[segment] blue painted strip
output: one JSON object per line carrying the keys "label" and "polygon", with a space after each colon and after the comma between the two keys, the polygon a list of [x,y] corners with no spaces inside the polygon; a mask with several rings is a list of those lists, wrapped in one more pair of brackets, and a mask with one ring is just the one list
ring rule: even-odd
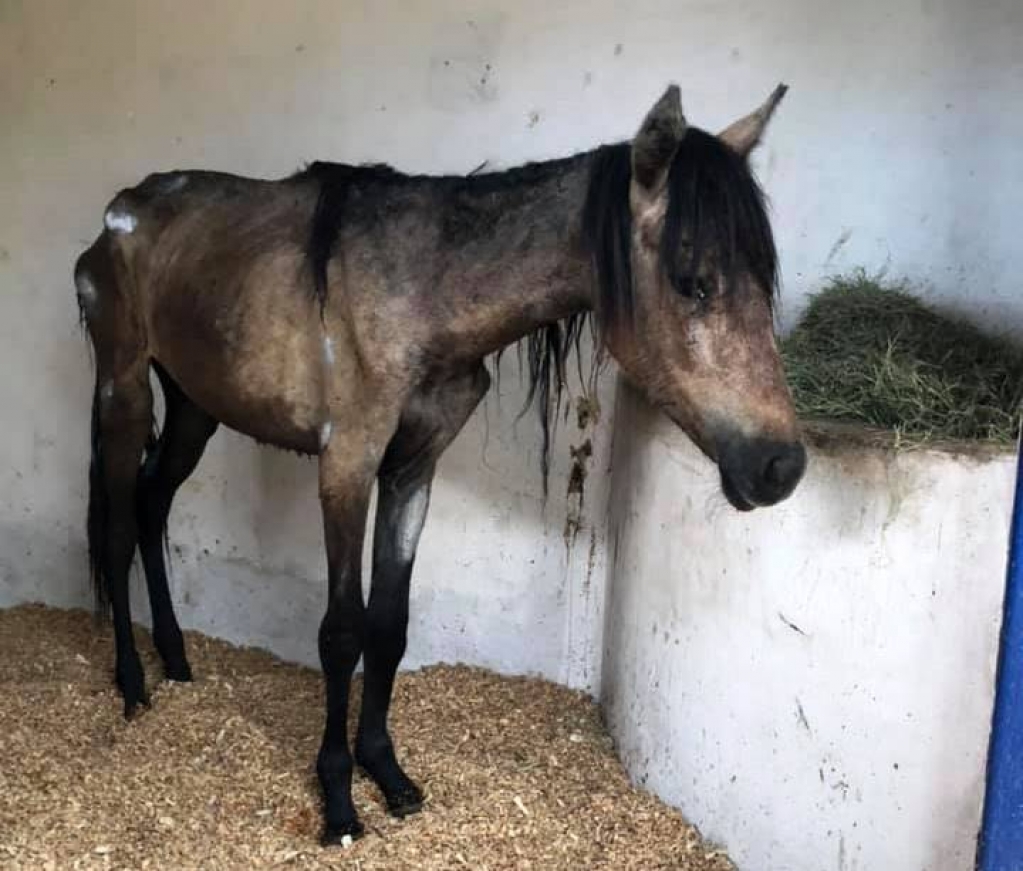
{"label": "blue painted strip", "polygon": [[978,844],[978,871],[1023,871],[1023,454],[1018,454],[1016,485],[996,686],[996,696],[987,767],[987,783],[982,827]]}

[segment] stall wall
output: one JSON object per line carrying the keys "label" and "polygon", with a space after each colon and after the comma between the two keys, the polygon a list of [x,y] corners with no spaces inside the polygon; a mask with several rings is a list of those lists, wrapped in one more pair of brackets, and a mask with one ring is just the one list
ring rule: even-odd
{"label": "stall wall", "polygon": [[972,871],[982,803],[1015,470],[1011,452],[893,451],[846,440],[811,449],[807,475],[793,497],[773,509],[744,515],[719,506],[715,471],[662,417],[623,387],[618,408],[610,537],[614,544],[610,567],[602,703],[625,765],[637,780],[682,809],[707,837],[725,844],[740,868],[761,871]]}

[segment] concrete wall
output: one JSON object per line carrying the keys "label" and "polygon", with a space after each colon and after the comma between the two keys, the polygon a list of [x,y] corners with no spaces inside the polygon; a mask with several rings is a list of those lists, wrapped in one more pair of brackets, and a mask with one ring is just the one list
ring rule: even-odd
{"label": "concrete wall", "polygon": [[982,801],[1015,466],[1011,453],[972,457],[928,451],[895,454],[853,444],[812,450],[807,477],[790,500],[771,510],[742,515],[720,506],[715,472],[674,428],[626,389],[619,402],[613,477],[612,542],[602,702],[625,765],[637,780],[683,810],[707,836],[724,844],[740,868],[761,871],[966,871],[972,869]]}

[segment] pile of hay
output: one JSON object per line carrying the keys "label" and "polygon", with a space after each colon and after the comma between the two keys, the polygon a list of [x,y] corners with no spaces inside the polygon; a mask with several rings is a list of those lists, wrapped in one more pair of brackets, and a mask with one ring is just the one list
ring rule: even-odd
{"label": "pile of hay", "polygon": [[1018,437],[1023,396],[1023,349],[1002,338],[987,335],[972,326],[932,311],[900,285],[884,285],[860,273],[832,280],[811,302],[796,328],[783,343],[782,352],[797,408],[801,416],[858,423],[895,433],[896,444],[972,440],[1008,444]]}

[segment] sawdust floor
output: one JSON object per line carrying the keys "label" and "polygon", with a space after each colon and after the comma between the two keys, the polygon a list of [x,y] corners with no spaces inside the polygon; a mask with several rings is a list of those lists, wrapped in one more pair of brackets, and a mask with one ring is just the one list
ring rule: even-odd
{"label": "sawdust floor", "polygon": [[590,699],[541,680],[503,677],[478,669],[443,666],[398,676],[392,719],[400,757],[429,795],[424,812],[401,822],[386,816],[379,794],[365,778],[356,782],[356,802],[368,834],[349,848],[320,848],[318,796],[312,768],[321,728],[321,681],[316,671],[280,662],[268,654],[187,632],[187,644],[197,681],[189,685],[154,683],[159,672],[148,634],[138,632],[154,706],[127,724],[111,683],[112,645],[108,629],[98,629],[88,613],[30,606],[0,611],[0,868],[256,868],[279,867],[371,869],[679,869],[723,871],[732,867],[724,855],[707,846],[676,812],[629,784]]}

